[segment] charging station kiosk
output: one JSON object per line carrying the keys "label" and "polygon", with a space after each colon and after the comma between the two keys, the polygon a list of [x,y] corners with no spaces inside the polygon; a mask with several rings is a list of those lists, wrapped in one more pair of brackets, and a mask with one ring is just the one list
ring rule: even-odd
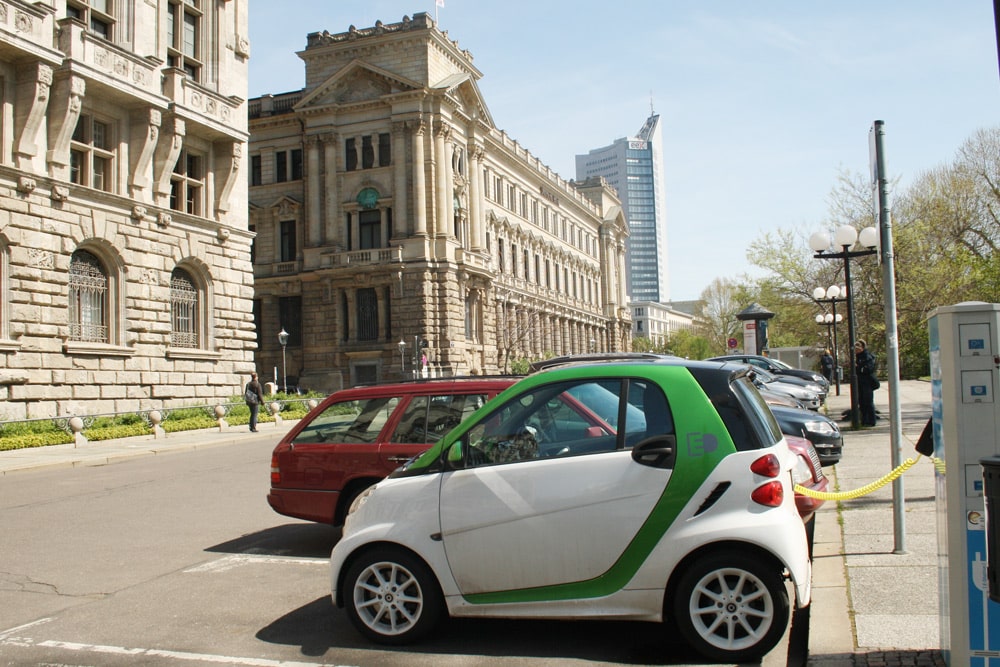
{"label": "charging station kiosk", "polygon": [[[987,569],[987,523],[982,459],[1000,456],[1000,410],[998,376],[1000,345],[1000,304],[967,302],[935,309],[929,317],[929,341],[935,456],[944,461],[944,466],[936,465],[935,482],[938,554],[939,617],[942,648],[949,665],[956,667],[1000,667],[1000,604],[990,599]],[[991,516],[991,526],[1000,526],[1000,516]]]}

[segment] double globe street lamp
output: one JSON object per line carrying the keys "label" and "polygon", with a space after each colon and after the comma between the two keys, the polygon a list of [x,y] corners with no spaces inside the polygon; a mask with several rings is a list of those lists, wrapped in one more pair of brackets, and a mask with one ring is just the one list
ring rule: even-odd
{"label": "double globe street lamp", "polygon": [[840,371],[837,332],[836,325],[841,323],[843,316],[836,311],[837,303],[846,302],[847,288],[834,285],[828,288],[818,287],[813,290],[813,299],[820,304],[829,303],[831,307],[831,313],[817,314],[815,319],[818,325],[827,327],[828,346],[832,351],[834,362],[834,371],[836,390],[836,395],[840,396]]}
{"label": "double globe street lamp", "polygon": [[[866,227],[859,232],[851,225],[842,225],[835,230],[832,242],[828,233],[824,231],[816,232],[809,237],[809,244],[817,259],[842,260],[844,266],[847,312],[848,332],[851,346],[856,341],[853,293],[851,284],[850,259],[878,253],[879,233],[875,227]],[[852,428],[856,430],[860,428],[858,397],[858,384],[853,362],[851,365],[851,387],[850,391]],[[863,249],[859,250],[851,250],[859,241]]]}

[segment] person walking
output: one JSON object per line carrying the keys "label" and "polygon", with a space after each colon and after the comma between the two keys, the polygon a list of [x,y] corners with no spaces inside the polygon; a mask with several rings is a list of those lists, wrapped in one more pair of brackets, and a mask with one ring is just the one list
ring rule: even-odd
{"label": "person walking", "polygon": [[264,397],[261,385],[258,380],[257,374],[253,372],[250,377],[250,381],[246,386],[244,394],[245,401],[250,411],[250,415],[249,428],[250,432],[257,432],[257,422],[260,405],[264,402]]}
{"label": "person walking", "polygon": [[830,349],[825,349],[824,353],[821,357],[820,361],[821,367],[821,371],[827,381],[832,383],[834,378],[834,360]]}
{"label": "person walking", "polygon": [[858,403],[861,423],[865,426],[876,426],[876,416],[874,404],[874,392],[880,385],[876,375],[876,358],[867,348],[867,342],[859,338],[854,344],[855,360],[855,369],[858,391]]}

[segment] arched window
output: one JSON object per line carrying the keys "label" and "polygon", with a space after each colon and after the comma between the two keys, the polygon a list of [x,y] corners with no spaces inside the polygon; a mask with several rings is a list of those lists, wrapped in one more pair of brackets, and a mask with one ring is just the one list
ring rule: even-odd
{"label": "arched window", "polygon": [[71,257],[69,276],[69,304],[70,340],[88,342],[109,343],[108,303],[108,287],[109,281],[107,271],[96,256],[85,250],[76,250]]}
{"label": "arched window", "polygon": [[172,273],[170,287],[171,317],[171,347],[198,348],[200,344],[199,328],[200,324],[200,293],[196,284],[188,272],[181,268],[175,268]]}

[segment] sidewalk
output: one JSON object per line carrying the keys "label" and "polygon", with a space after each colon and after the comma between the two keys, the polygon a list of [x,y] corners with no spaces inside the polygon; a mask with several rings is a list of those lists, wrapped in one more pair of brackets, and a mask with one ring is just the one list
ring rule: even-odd
{"label": "sidewalk", "polygon": [[[923,458],[903,476],[905,529],[902,534],[905,553],[895,553],[892,484],[857,499],[825,503],[817,513],[814,547],[812,602],[809,626],[809,667],[945,667],[939,639],[934,480],[932,463]],[[282,424],[260,423],[258,433],[249,433],[246,426],[173,433],[157,439],[151,436],[0,452],[0,476],[42,467],[104,465],[120,459],[271,439],[276,442],[295,421],[285,419]],[[882,417],[876,427],[852,432],[849,422],[838,422],[846,430],[843,460],[835,466],[823,469],[833,482],[831,490],[850,491],[871,483],[892,470],[887,383],[876,394],[876,406]],[[906,381],[900,387],[903,428],[903,459],[917,456],[913,446],[930,414],[930,386],[928,382]],[[828,414],[835,419],[849,407],[849,386],[844,385],[840,396],[832,395],[827,398]],[[784,660],[784,647],[777,648],[763,663],[768,666]]]}
{"label": "sidewalk", "polygon": [[[808,665],[813,667],[946,666],[940,646],[934,472],[929,459],[921,459],[902,476],[903,528],[898,536],[901,553],[896,553],[892,484],[855,499],[827,503],[818,511],[814,552],[813,591]],[[838,423],[846,429],[843,459],[835,467],[825,469],[839,491],[855,490],[879,479],[892,469],[892,459],[887,382],[875,393],[876,407],[881,416],[876,427],[851,432],[849,421]],[[902,427],[902,459],[916,458],[915,443],[930,414],[930,383],[906,380],[900,384]],[[827,398],[830,417],[837,419],[850,405],[850,386],[841,386],[841,395]]]}

